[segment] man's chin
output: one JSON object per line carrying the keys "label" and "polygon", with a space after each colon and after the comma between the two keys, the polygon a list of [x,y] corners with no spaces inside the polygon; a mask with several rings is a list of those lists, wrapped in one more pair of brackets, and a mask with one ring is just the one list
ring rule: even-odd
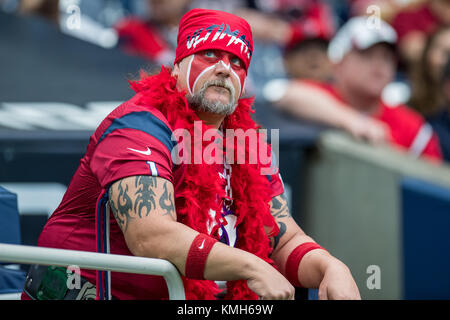
{"label": "man's chin", "polygon": [[231,95],[229,93],[225,93],[211,92],[205,92],[205,94],[204,99],[210,103],[214,103],[219,102],[223,104],[229,104],[231,99]]}

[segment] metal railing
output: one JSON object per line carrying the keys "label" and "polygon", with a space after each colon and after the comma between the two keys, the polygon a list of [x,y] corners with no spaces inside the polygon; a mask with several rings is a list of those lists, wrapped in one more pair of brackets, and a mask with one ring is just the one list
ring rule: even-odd
{"label": "metal railing", "polygon": [[107,271],[154,275],[163,276],[167,284],[170,300],[185,300],[184,287],[179,273],[173,264],[165,260],[132,256],[98,253],[82,251],[49,248],[6,244],[0,244],[0,261],[14,263],[48,265],[66,267],[74,264],[82,269],[87,269]]}

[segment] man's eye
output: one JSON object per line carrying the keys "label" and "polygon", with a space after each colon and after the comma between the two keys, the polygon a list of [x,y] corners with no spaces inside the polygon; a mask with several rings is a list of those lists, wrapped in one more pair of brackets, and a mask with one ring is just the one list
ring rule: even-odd
{"label": "man's eye", "polygon": [[213,51],[207,51],[203,54],[207,57],[212,58],[216,57]]}
{"label": "man's eye", "polygon": [[241,67],[241,60],[239,58],[235,57],[231,59],[231,63],[237,66]]}

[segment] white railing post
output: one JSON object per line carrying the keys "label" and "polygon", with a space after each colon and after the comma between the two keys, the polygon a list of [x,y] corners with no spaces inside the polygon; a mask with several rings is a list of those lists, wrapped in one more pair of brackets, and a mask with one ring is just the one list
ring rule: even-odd
{"label": "white railing post", "polygon": [[132,256],[98,253],[83,251],[69,250],[8,244],[0,244],[0,261],[5,262],[28,264],[33,264],[59,266],[65,267],[71,265],[76,265],[82,269],[87,269],[129,273],[143,274],[163,276],[166,281],[169,292],[169,299],[174,300],[185,300],[184,287],[179,273],[173,264],[165,260]]}

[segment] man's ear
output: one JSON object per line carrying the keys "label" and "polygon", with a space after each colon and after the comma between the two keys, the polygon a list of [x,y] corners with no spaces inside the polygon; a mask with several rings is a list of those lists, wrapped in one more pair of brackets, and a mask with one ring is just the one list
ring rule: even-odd
{"label": "man's ear", "polygon": [[178,77],[180,73],[180,67],[179,63],[175,63],[177,64],[174,64],[171,74],[173,77],[178,78]]}

